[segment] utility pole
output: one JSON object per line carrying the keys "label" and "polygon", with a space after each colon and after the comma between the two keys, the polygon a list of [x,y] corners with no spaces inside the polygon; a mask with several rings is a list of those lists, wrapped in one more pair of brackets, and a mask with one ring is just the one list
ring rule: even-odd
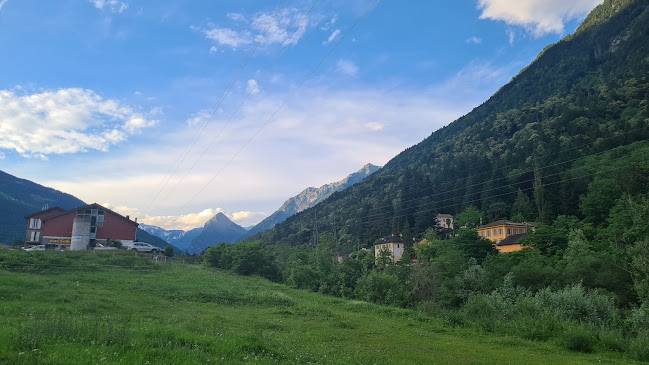
{"label": "utility pole", "polygon": [[317,214],[317,210],[314,209],[314,220],[313,239],[313,246],[314,248],[317,247],[319,238],[318,235],[318,229]]}

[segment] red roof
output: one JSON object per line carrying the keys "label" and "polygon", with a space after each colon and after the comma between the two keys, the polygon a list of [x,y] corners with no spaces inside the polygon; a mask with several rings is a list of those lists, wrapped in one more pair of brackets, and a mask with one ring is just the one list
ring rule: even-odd
{"label": "red roof", "polygon": [[140,225],[139,224],[115,212],[96,203],[82,206],[62,212],[63,213],[53,215],[42,219],[44,221],[77,211],[92,208],[101,209],[111,213],[116,216],[136,226]]}

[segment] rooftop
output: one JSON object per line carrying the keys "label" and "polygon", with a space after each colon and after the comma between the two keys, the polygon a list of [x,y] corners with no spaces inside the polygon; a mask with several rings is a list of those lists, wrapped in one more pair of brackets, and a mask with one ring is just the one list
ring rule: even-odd
{"label": "rooftop", "polygon": [[506,226],[525,227],[537,227],[537,224],[532,222],[524,222],[522,223],[514,222],[506,220],[499,220],[488,224],[477,227],[476,229],[481,229],[500,226]]}

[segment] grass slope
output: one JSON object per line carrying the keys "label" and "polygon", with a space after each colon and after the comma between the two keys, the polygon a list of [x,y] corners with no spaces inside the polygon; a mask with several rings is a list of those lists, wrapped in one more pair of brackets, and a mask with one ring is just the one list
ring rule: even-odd
{"label": "grass slope", "polygon": [[407,364],[557,364],[623,363],[621,355],[609,352],[590,354],[572,353],[556,345],[496,336],[471,329],[454,328],[413,311],[378,306],[363,302],[338,299],[296,290],[258,278],[242,277],[202,267],[179,264],[156,264],[138,257],[112,253],[15,252],[2,250],[0,256],[0,363],[17,364],[177,364],[240,363]]}

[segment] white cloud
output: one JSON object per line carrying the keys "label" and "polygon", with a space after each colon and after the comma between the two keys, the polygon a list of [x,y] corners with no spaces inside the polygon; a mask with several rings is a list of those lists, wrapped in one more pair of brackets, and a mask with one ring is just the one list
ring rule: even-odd
{"label": "white cloud", "polygon": [[337,65],[337,70],[341,73],[348,76],[355,76],[358,74],[359,68],[353,61],[341,59],[342,60],[338,60]]}
{"label": "white cloud", "polygon": [[0,0],[0,10],[2,9],[4,5],[9,1],[7,0]]}
{"label": "white cloud", "polygon": [[218,50],[219,49],[215,46],[211,46],[209,50],[209,53],[212,54],[216,53]]}
{"label": "white cloud", "polygon": [[509,44],[512,45],[514,44],[516,37],[516,33],[513,29],[509,28],[507,29],[506,30],[506,34],[508,38]]}
{"label": "white cloud", "polygon": [[535,37],[539,37],[550,33],[563,34],[566,21],[582,18],[595,7],[603,2],[603,0],[528,0],[524,1],[518,0],[478,0],[478,9],[482,10],[481,19],[488,19],[502,21],[510,25],[518,26],[522,26]]}
{"label": "white cloud", "polygon": [[177,229],[184,230],[189,230],[194,228],[201,227],[211,218],[223,210],[219,208],[213,209],[205,209],[197,213],[192,213],[184,215],[174,216],[159,216],[143,215],[139,209],[126,206],[119,206],[111,207],[111,203],[104,203],[102,205],[123,215],[129,215],[131,219],[138,218],[138,222],[150,225],[154,225],[169,230]]}
{"label": "white cloud", "polygon": [[253,16],[249,19],[242,14],[234,13],[227,14],[227,17],[235,22],[238,27],[244,27],[241,29],[233,29],[229,27],[224,27],[212,26],[208,29],[203,29],[193,26],[190,28],[202,32],[207,38],[223,46],[228,46],[234,49],[250,44],[261,39],[260,44],[265,45],[279,44],[286,45],[290,44],[295,45],[304,36],[309,21],[304,19],[305,14],[294,8],[281,11],[273,21],[273,13],[259,13]]}
{"label": "white cloud", "polygon": [[267,216],[264,212],[238,211],[240,212],[235,212],[230,214],[226,214],[231,220],[243,227],[245,227],[259,223],[262,220]]}
{"label": "white cloud", "polygon": [[245,21],[246,19],[244,15],[240,13],[229,13],[225,15],[230,19],[234,21]]}
{"label": "white cloud", "polygon": [[203,30],[203,32],[207,38],[216,42],[220,45],[224,45],[229,46],[235,49],[243,45],[247,45],[252,43],[251,36],[249,32],[238,32],[229,28],[213,28],[209,30]]}
{"label": "white cloud", "polygon": [[246,91],[251,94],[254,95],[258,94],[260,93],[260,89],[258,84],[256,80],[252,79],[250,79],[249,81],[248,79]]}
{"label": "white cloud", "polygon": [[204,226],[206,222],[217,214],[221,212],[234,222],[244,227],[253,225],[258,223],[267,216],[264,212],[241,211],[229,213],[220,208],[213,209],[211,208],[205,209],[197,213],[191,213],[177,216],[171,215],[153,215],[143,214],[139,209],[123,205],[112,207],[110,202],[102,205],[123,215],[129,215],[131,219],[138,218],[139,223],[157,226],[169,230],[178,229],[187,231],[195,228]]}
{"label": "white cloud", "polygon": [[339,35],[341,31],[338,29],[336,29],[329,37],[327,40],[322,42],[323,45],[326,45],[330,43]]}
{"label": "white cloud", "polygon": [[5,154],[2,152],[0,152],[0,160],[6,159],[5,158]]}
{"label": "white cloud", "polygon": [[50,154],[61,154],[83,152],[90,150],[107,151],[110,146],[123,141],[140,130],[155,125],[156,121],[152,120],[115,100],[104,99],[93,91],[75,88],[45,91],[30,94],[20,90],[0,90],[0,149],[14,150],[24,156],[33,156],[44,157]]}
{"label": "white cloud", "polygon": [[128,8],[128,4],[125,2],[117,0],[89,0],[89,2],[93,3],[96,8],[102,10],[106,10],[115,13],[122,13]]}
{"label": "white cloud", "polygon": [[482,42],[482,38],[475,36],[473,36],[465,40],[466,43],[473,44],[481,44]]}
{"label": "white cloud", "polygon": [[380,131],[385,128],[385,124],[380,123],[376,122],[369,122],[364,125],[365,127],[366,128],[373,131]]}

